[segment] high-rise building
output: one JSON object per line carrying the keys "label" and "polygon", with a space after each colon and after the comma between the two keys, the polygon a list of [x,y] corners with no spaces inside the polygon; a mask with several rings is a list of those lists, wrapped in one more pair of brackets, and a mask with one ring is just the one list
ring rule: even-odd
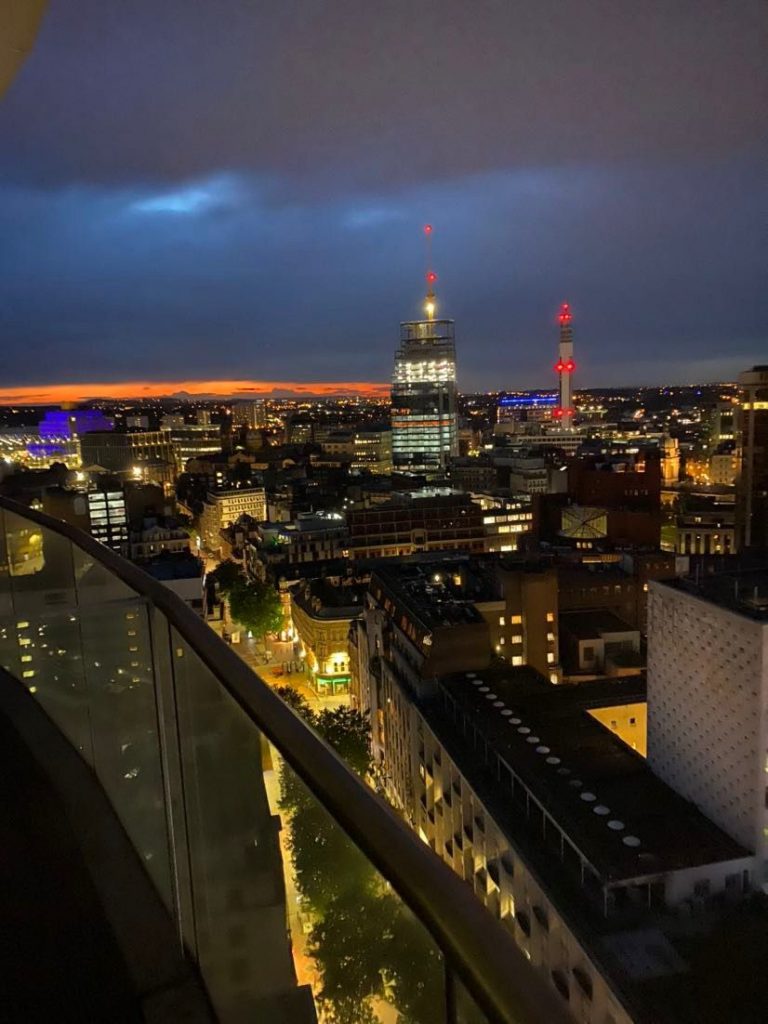
{"label": "high-rise building", "polygon": [[558,360],[554,367],[559,379],[559,406],[555,409],[553,414],[556,419],[562,420],[566,426],[572,425],[574,414],[572,375],[575,369],[573,354],[572,314],[568,303],[563,303],[559,315],[560,330]]}
{"label": "high-rise building", "polygon": [[232,421],[235,426],[245,426],[251,429],[261,429],[267,427],[267,420],[266,405],[264,400],[249,400],[236,402],[232,408]]}
{"label": "high-rise building", "polygon": [[[434,286],[438,276],[430,269],[426,276],[428,289],[424,305],[425,319],[400,323],[400,345],[395,356],[392,392],[392,432],[393,468],[397,471],[439,475],[445,470],[449,458],[458,454],[458,423],[454,321],[447,319],[437,319]],[[424,228],[428,237],[431,233],[431,226]]]}
{"label": "high-rise building", "polygon": [[[161,422],[162,429],[170,431],[170,438],[177,450],[181,466],[185,467],[189,459],[197,458],[202,455],[218,453],[222,450],[222,440],[219,426],[210,424],[210,418],[208,413],[201,419],[201,411],[198,411],[196,423],[186,423],[183,415],[164,415]],[[203,422],[206,418],[209,422]]]}
{"label": "high-rise building", "polygon": [[737,484],[737,489],[741,547],[768,547],[768,365],[762,365],[740,374],[739,381],[742,391],[740,404],[737,411],[737,437],[741,466]]}

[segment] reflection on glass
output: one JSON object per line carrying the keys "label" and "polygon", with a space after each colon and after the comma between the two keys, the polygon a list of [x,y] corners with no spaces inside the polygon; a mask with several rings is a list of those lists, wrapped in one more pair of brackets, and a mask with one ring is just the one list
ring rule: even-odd
{"label": "reflection on glass", "polygon": [[172,629],[173,666],[181,755],[181,768],[193,907],[193,934],[186,938],[194,949],[219,1019],[230,1023],[269,1019],[269,1006],[284,1006],[285,1019],[301,1024],[311,1024],[315,1019],[310,990],[298,988],[290,944],[278,833],[279,822],[270,811],[264,786],[262,735],[211,672]]}
{"label": "reflection on glass", "polygon": [[441,1024],[445,1020],[443,960],[430,936],[385,880],[357,848],[284,761],[277,759],[279,780],[278,802],[283,819],[289,896],[293,901],[291,912],[297,959],[315,993],[320,1019],[335,1024],[384,1024],[396,1020],[400,1024]]}
{"label": "reflection on glass", "polygon": [[454,976],[454,988],[456,1004],[456,1024],[489,1024],[488,1019],[480,1010],[475,1002],[459,979]]}

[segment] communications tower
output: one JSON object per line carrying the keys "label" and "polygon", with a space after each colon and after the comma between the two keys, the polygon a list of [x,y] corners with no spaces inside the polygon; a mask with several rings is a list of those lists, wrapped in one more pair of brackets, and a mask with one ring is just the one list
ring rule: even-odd
{"label": "communications tower", "polygon": [[573,354],[572,315],[568,303],[563,303],[560,310],[559,317],[560,330],[558,360],[554,367],[559,379],[559,404],[554,412],[555,419],[560,420],[567,426],[572,426],[574,415],[572,376],[575,369]]}

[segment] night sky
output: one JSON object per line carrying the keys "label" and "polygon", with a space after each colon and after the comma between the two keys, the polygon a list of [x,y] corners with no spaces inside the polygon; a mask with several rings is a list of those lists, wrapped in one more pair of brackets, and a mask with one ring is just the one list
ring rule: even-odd
{"label": "night sky", "polygon": [[727,379],[768,355],[765,269],[768,264],[768,12],[764,0],[203,0],[53,0],[35,49],[0,107],[0,388],[61,382],[241,378],[289,381],[384,381],[390,376],[399,320],[419,316],[425,264],[422,224],[432,222],[440,314],[455,318],[462,389],[551,384],[559,302],[573,305],[579,385],[662,383]]}

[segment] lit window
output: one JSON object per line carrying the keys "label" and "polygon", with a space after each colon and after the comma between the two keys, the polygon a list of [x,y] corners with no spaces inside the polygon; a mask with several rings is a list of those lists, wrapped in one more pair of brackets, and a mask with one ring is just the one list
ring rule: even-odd
{"label": "lit window", "polygon": [[548,652],[547,655],[547,660],[548,664],[553,664],[555,660],[555,656],[553,652]]}
{"label": "lit window", "polygon": [[27,679],[27,678],[31,678],[35,676],[35,670],[26,670],[22,672],[22,678]]}
{"label": "lit window", "polygon": [[511,642],[515,644],[523,644],[523,636],[519,634],[516,634],[511,636]]}
{"label": "lit window", "polygon": [[503,627],[506,623],[505,616],[500,616],[499,619],[499,625]]}
{"label": "lit window", "polygon": [[514,615],[510,617],[510,625],[518,625],[522,624],[522,615]]}
{"label": "lit window", "polygon": [[502,647],[503,646],[506,644],[506,638],[502,636],[501,638],[500,636],[499,643]]}
{"label": "lit window", "polygon": [[546,615],[546,620],[549,624],[554,622],[554,613],[552,612],[547,612]]}
{"label": "lit window", "polygon": [[514,655],[512,658],[512,662],[513,666],[523,666],[523,660],[522,656],[518,655]]}
{"label": "lit window", "polygon": [[557,674],[555,673],[551,673],[549,677],[551,683],[553,684],[557,684],[558,680]]}

